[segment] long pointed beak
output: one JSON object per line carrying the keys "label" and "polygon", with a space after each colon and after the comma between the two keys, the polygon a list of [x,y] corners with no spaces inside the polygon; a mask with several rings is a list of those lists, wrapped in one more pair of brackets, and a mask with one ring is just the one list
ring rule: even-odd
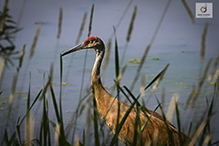
{"label": "long pointed beak", "polygon": [[85,46],[83,42],[82,44],[80,44],[77,46],[62,53],[61,56],[64,56],[73,52],[84,49]]}

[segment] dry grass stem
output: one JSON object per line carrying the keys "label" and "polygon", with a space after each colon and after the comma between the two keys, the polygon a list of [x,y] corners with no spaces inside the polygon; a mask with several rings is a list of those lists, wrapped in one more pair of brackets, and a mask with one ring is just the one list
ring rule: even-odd
{"label": "dry grass stem", "polygon": [[92,4],[92,6],[90,18],[89,29],[88,34],[88,38],[90,36],[92,27],[93,14],[94,8],[94,4]]}
{"label": "dry grass stem", "polygon": [[199,95],[199,94],[201,91],[201,89],[207,76],[208,71],[210,67],[212,60],[211,58],[208,62],[208,64],[207,64],[203,75],[200,80],[198,87],[197,94],[195,94],[194,100],[196,100]]}
{"label": "dry grass stem", "polygon": [[[161,104],[156,97],[158,104],[154,111],[147,109],[143,97],[141,103],[138,101],[140,97],[145,96],[147,89],[156,89],[163,78],[169,65],[168,63],[164,69],[157,74],[149,83],[145,84],[146,75],[140,72],[145,69],[144,63],[150,48],[152,46],[171,3],[171,0],[168,0],[154,33],[149,44],[145,49],[135,74],[134,79],[129,90],[126,85],[121,86],[127,66],[123,66],[119,59],[119,49],[115,32],[130,7],[133,0],[130,1],[126,9],[114,30],[115,35],[110,37],[107,45],[105,60],[102,67],[105,72],[109,62],[113,37],[115,36],[115,67],[114,69],[116,77],[115,84],[110,90],[117,91],[115,98],[108,94],[107,89],[103,85],[100,79],[102,75],[99,71],[102,60],[97,60],[94,66],[97,65],[96,72],[94,67],[92,75],[92,86],[87,90],[83,88],[86,64],[87,56],[87,51],[86,51],[80,90],[79,101],[70,120],[66,120],[64,113],[65,107],[62,111],[63,92],[71,87],[64,89],[62,57],[60,55],[60,64],[59,85],[53,83],[53,79],[54,63],[51,64],[49,73],[44,73],[44,83],[42,88],[35,98],[32,96],[35,92],[31,93],[31,72],[29,78],[29,85],[28,92],[23,95],[16,93],[17,87],[26,85],[24,80],[19,79],[20,71],[25,75],[28,70],[28,66],[25,73],[21,70],[24,64],[25,58],[26,44],[24,44],[19,56],[18,65],[14,74],[9,97],[6,119],[3,119],[3,131],[0,135],[1,140],[0,145],[25,145],[29,146],[34,145],[73,145],[77,146],[92,145],[120,145],[118,139],[122,135],[127,136],[121,139],[124,145],[132,143],[133,145],[158,146],[164,135],[164,142],[170,139],[171,143],[175,142],[175,138],[179,138],[179,145],[186,145],[184,142],[184,135],[181,131],[188,131],[188,136],[192,136],[189,146],[197,145],[215,145],[219,143],[218,140],[214,142],[216,132],[214,122],[212,118],[215,113],[216,107],[217,90],[219,81],[219,55],[215,61],[211,69],[212,58],[208,62],[204,61],[206,48],[206,40],[208,28],[208,23],[206,23],[201,37],[201,44],[200,55],[204,64],[207,63],[205,67],[201,68],[200,77],[197,85],[192,86],[191,93],[186,101],[188,105],[185,109],[180,112],[179,105],[179,94],[173,94],[166,115],[163,112],[165,100],[165,86],[161,92]],[[137,7],[135,5],[131,18],[127,34],[124,38],[126,40],[125,49],[127,49],[133,32],[137,13]],[[26,65],[32,65],[28,62],[33,58],[42,26],[42,22],[38,22],[37,30],[30,49],[29,60]],[[18,103],[14,98],[21,97],[26,96],[27,93],[27,100],[26,111],[22,111],[23,115],[17,115],[20,103],[18,98]],[[77,38],[75,43],[78,44],[83,33],[88,13],[84,12],[83,18]],[[0,79],[4,79],[5,68],[7,61],[7,57],[0,56]],[[63,9],[59,8],[59,17],[57,39],[61,37],[61,31],[63,16]],[[202,103],[203,107],[199,107],[196,99],[200,96],[201,100],[206,95],[206,110],[201,114],[196,113],[205,107],[205,103]],[[91,9],[88,33],[89,37],[91,34],[93,17],[94,13],[94,3]],[[193,23],[196,22],[185,0],[181,0],[185,8]],[[137,97],[133,91],[135,84],[141,84],[140,89],[140,93]],[[113,138],[109,136],[104,126],[104,122],[114,134]],[[186,111],[190,106],[189,117],[185,115],[180,119],[180,114]],[[176,117],[178,129],[168,122],[173,121],[173,117]],[[123,102],[118,102],[123,95],[130,104],[129,105]],[[4,12],[6,11],[9,0],[5,0]],[[2,23],[8,19],[0,19],[0,32]],[[162,112],[162,116],[156,112],[159,107]],[[144,138],[144,130],[150,134]],[[186,121],[192,114],[194,114],[193,118]],[[83,128],[83,135],[78,131]],[[31,113],[36,113],[36,119]],[[18,117],[16,125],[14,119]],[[82,120],[86,122],[76,124]],[[213,86],[208,83],[215,82]],[[1,94],[6,91],[0,91],[0,96]],[[203,94],[200,94],[206,91],[210,91]],[[0,103],[1,108],[4,103]],[[39,122],[35,120],[41,118]],[[208,77],[208,71],[211,71]],[[211,92],[214,87],[214,93]],[[176,135],[179,131],[179,137]],[[55,96],[58,92],[59,96]],[[55,112],[55,120],[53,120]],[[200,119],[200,121],[192,121]],[[7,129],[13,127],[15,129]],[[145,139],[149,139],[144,143]],[[19,84],[20,80],[23,83]],[[184,127],[184,124],[189,124]],[[160,127],[159,125],[165,123]],[[51,105],[52,100],[53,106]]]}
{"label": "dry grass stem", "polygon": [[136,18],[137,10],[137,6],[135,6],[134,9],[131,20],[128,31],[127,35],[126,40],[128,43],[130,41],[131,35],[133,30],[135,18]]}
{"label": "dry grass stem", "polygon": [[151,141],[149,139],[149,141],[145,143],[145,146],[151,146]]}
{"label": "dry grass stem", "polygon": [[14,95],[16,88],[18,77],[20,68],[22,67],[23,58],[25,53],[25,49],[26,45],[24,45],[22,50],[21,53],[19,61],[19,66],[17,67],[17,71],[14,75],[13,80],[11,91],[11,92],[9,99],[9,103],[11,107],[14,97]]}
{"label": "dry grass stem", "polygon": [[219,77],[219,70],[218,68],[213,78],[213,82],[217,82],[216,81]]}
{"label": "dry grass stem", "polygon": [[161,100],[161,104],[164,109],[165,105],[165,87],[163,87],[162,91]]}
{"label": "dry grass stem", "polygon": [[[189,105],[190,102],[193,98],[196,93],[196,86],[194,84],[192,87],[192,91],[190,93],[188,98],[186,102],[187,105]],[[189,106],[187,106],[187,107],[188,107]]]}
{"label": "dry grass stem", "polygon": [[29,115],[30,116],[27,116],[25,128],[25,136],[26,146],[32,146],[32,141],[34,138],[33,139],[34,129],[34,124],[35,126],[34,118]]}
{"label": "dry grass stem", "polygon": [[127,67],[128,66],[124,66],[122,69],[122,70],[117,77],[116,82],[119,83],[123,76]]}
{"label": "dry grass stem", "polygon": [[55,145],[58,145],[60,133],[60,126],[61,128],[60,123],[58,123],[57,125],[56,123],[55,132],[55,136],[54,141],[55,139]]}
{"label": "dry grass stem", "polygon": [[19,70],[22,66],[23,60],[23,56],[24,58],[26,45],[25,43],[23,46],[23,49],[22,49],[19,61],[19,66],[17,70]]}
{"label": "dry grass stem", "polygon": [[20,73],[16,72],[13,77],[13,79],[11,91],[9,99],[9,105],[12,106],[13,101],[16,88],[16,87],[18,76],[18,74]]}
{"label": "dry grass stem", "polygon": [[61,33],[62,24],[63,14],[63,10],[61,7],[59,10],[59,15],[58,28],[58,32],[57,37],[59,40]]}
{"label": "dry grass stem", "polygon": [[219,62],[219,56],[218,56],[215,61],[211,71],[208,77],[208,81],[210,82],[211,81],[214,74],[217,74],[215,72],[218,64]]}
{"label": "dry grass stem", "polygon": [[159,136],[158,133],[158,129],[155,129],[154,133],[153,134],[153,146],[157,146]]}
{"label": "dry grass stem", "polygon": [[[130,0],[124,11],[121,16],[115,27],[117,29],[118,29],[122,21],[127,13],[127,12],[132,4],[132,2],[135,0]],[[115,33],[111,33],[113,34],[109,37],[112,38],[114,34]]]}
{"label": "dry grass stem", "polygon": [[168,1],[163,12],[161,17],[155,30],[155,32],[154,32],[150,42],[150,45],[152,45],[157,35],[163,21],[167,12],[169,7],[171,3],[171,0],[168,0]]}
{"label": "dry grass stem", "polygon": [[44,97],[45,99],[46,92],[47,94],[47,90],[49,86],[50,85],[51,85],[53,77],[54,64],[52,63],[50,67],[50,72],[49,73],[48,80],[43,90],[42,97],[41,95],[40,99],[41,101]]}
{"label": "dry grass stem", "polygon": [[121,65],[123,65],[124,58],[125,58],[128,47],[128,42],[130,41],[132,32],[134,27],[134,22],[136,17],[137,11],[137,6],[135,6],[134,9],[131,20],[129,26],[129,27],[126,38],[126,44],[124,49],[123,52],[121,60]]}
{"label": "dry grass stem", "polygon": [[75,43],[76,45],[79,44],[80,39],[82,35],[82,31],[83,32],[86,21],[87,16],[87,12],[85,12],[83,17],[81,25],[78,36]]}
{"label": "dry grass stem", "polygon": [[205,127],[205,126],[207,123],[205,120],[199,127],[196,131],[194,135],[191,140],[191,141],[188,146],[194,146],[196,141],[198,137],[201,133]]}
{"label": "dry grass stem", "polygon": [[82,146],[80,144],[80,140],[78,135],[75,136],[74,145],[77,146]]}
{"label": "dry grass stem", "polygon": [[130,88],[130,91],[132,91],[134,87],[136,82],[137,82],[140,72],[145,61],[150,48],[150,43],[146,48],[144,53],[141,59],[140,65],[139,66],[136,72],[136,74],[132,84]]}
{"label": "dry grass stem", "polygon": [[110,57],[111,49],[112,39],[110,38],[107,44],[106,55],[105,59],[104,60],[103,70],[105,71],[108,65]]}
{"label": "dry grass stem", "polygon": [[145,85],[145,74],[143,72],[141,80],[140,92],[142,97],[146,96],[145,95],[145,89],[144,91]]}
{"label": "dry grass stem", "polygon": [[156,90],[156,88],[157,88],[159,84],[162,79],[163,78],[159,77],[155,84],[152,88],[152,90]]}
{"label": "dry grass stem", "polygon": [[5,62],[5,58],[1,57],[0,58],[0,80],[1,82],[2,73],[4,68]]}
{"label": "dry grass stem", "polygon": [[206,21],[202,35],[201,44],[201,48],[200,55],[202,59],[203,61],[205,56],[206,43],[206,39],[208,27],[208,23]]}
{"label": "dry grass stem", "polygon": [[193,14],[185,0],[181,0],[190,18],[193,24],[194,22],[195,24],[195,20]]}
{"label": "dry grass stem", "polygon": [[5,17],[6,19],[5,15],[6,17],[6,13],[8,9],[8,6],[9,0],[5,0],[5,2],[3,10],[3,14],[4,14],[2,18],[0,20],[0,31],[1,33],[4,27]]}
{"label": "dry grass stem", "polygon": [[38,24],[37,30],[35,35],[34,38],[30,51],[29,59],[31,59],[33,57],[35,50],[36,44],[37,46],[38,37],[39,37],[42,25],[42,24],[41,20]]}
{"label": "dry grass stem", "polygon": [[158,79],[155,84],[152,88],[152,90],[155,90],[158,86],[161,80],[162,80],[165,73],[169,65],[170,64],[168,64],[163,71]]}
{"label": "dry grass stem", "polygon": [[177,103],[179,99],[179,95],[178,94],[174,94],[171,99],[168,109],[167,114],[166,116],[167,120],[171,122],[173,118],[174,112],[176,108],[176,103]]}
{"label": "dry grass stem", "polygon": [[212,136],[212,133],[211,133],[207,135],[203,143],[203,146],[207,146],[208,145],[210,140],[211,140]]}

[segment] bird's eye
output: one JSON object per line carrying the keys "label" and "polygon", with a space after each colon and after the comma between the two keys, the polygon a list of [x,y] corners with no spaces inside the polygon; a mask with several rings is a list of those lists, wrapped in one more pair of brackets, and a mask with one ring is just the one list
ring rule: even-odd
{"label": "bird's eye", "polygon": [[90,41],[90,44],[94,42],[92,41]]}

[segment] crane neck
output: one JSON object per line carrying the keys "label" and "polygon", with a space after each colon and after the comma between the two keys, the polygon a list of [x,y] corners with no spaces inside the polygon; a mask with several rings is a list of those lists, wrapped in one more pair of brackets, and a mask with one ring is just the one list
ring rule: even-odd
{"label": "crane neck", "polygon": [[92,72],[92,79],[91,81],[92,85],[96,85],[98,84],[102,85],[100,77],[101,76],[100,73],[101,65],[104,55],[105,51],[105,47],[103,43],[102,45],[101,45],[97,48],[95,48],[96,53],[96,57]]}

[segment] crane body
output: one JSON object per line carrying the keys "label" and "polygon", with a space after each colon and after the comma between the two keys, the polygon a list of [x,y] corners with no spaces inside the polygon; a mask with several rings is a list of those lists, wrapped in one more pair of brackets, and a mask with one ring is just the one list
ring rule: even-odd
{"label": "crane body", "polygon": [[[108,93],[104,88],[101,81],[100,76],[101,78],[100,72],[101,64],[104,56],[105,50],[105,46],[103,42],[100,38],[95,36],[90,36],[92,37],[87,38],[83,43],[61,54],[61,57],[73,52],[84,49],[88,49],[93,48],[96,52],[96,57],[92,72],[91,78],[91,82],[93,89],[94,96],[96,101],[97,107],[99,114],[105,123],[115,135],[116,130],[117,120],[120,122],[128,110],[131,105],[117,99]],[[177,146],[180,145],[179,132],[168,120],[166,125],[163,117],[159,114],[151,110],[147,109],[147,112],[140,111],[139,115],[140,122],[142,126],[147,122],[145,129],[141,132],[139,138],[137,142],[138,145],[156,141],[157,145],[165,145],[169,146],[173,145]],[[123,142],[128,145],[132,145],[133,143],[135,131],[136,113],[137,110],[135,106],[129,114],[119,133],[118,138]],[[181,132],[181,135],[183,143],[190,141],[190,138],[185,134]],[[118,105],[120,105],[120,110],[118,108]],[[167,132],[171,133],[172,137],[169,136],[171,135]],[[119,110],[119,116],[118,115],[118,110]],[[174,140],[174,144],[172,143]],[[117,118],[119,117],[119,120]]]}

